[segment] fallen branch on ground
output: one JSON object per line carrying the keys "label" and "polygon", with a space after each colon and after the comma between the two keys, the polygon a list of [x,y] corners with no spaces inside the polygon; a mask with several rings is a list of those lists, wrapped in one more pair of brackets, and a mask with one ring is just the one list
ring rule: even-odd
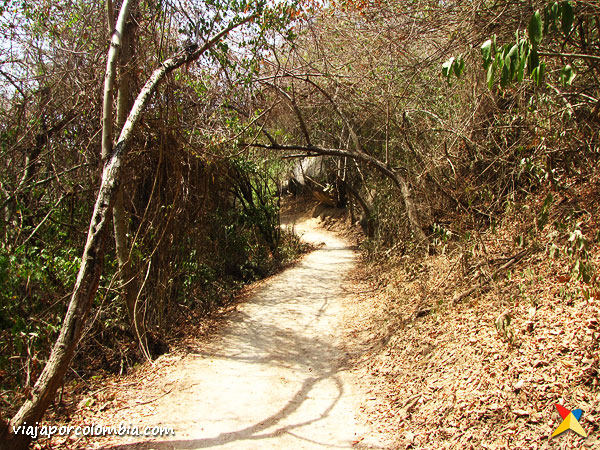
{"label": "fallen branch on ground", "polygon": [[[515,264],[528,254],[529,254],[530,250],[529,249],[525,249],[513,256],[505,263],[493,272],[492,276],[488,278],[482,283],[477,283],[472,287],[454,297],[452,303],[456,304],[480,288],[488,284],[491,280],[496,279],[497,276],[503,271]],[[480,275],[477,279],[481,279]]]}
{"label": "fallen branch on ground", "polygon": [[152,403],[162,398],[171,393],[174,389],[175,388],[172,388],[165,392],[164,392],[160,395],[150,400],[138,403],[127,405],[113,411],[113,413],[127,409],[140,406],[146,405],[150,403]]}

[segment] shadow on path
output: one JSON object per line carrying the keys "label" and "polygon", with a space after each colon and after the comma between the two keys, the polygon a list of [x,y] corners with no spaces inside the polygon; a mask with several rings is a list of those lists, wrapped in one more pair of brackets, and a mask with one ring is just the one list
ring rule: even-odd
{"label": "shadow on path", "polygon": [[[218,446],[240,440],[256,440],[272,438],[287,433],[291,434],[291,430],[313,423],[327,417],[344,392],[343,386],[338,377],[333,372],[320,377],[306,379],[301,388],[290,400],[287,405],[275,414],[260,422],[240,430],[221,434],[213,438],[180,440],[139,442],[135,443],[104,447],[103,450],[149,450],[200,449]],[[308,394],[316,383],[330,377],[335,381],[338,392],[337,396],[324,411],[314,418],[304,422],[282,426],[271,432],[259,434],[263,431],[274,426],[299,408],[306,399]],[[335,446],[328,443],[308,440],[316,445],[321,445],[327,448],[348,448],[345,446]],[[298,435],[293,436],[304,441],[309,439]]]}
{"label": "shadow on path", "polygon": [[187,376],[177,382],[177,388],[157,405],[156,412],[143,420],[154,420],[154,424],[168,424],[170,419],[180,421],[185,438],[170,440],[161,438],[101,447],[102,450],[147,450],[200,449],[218,447],[253,449],[270,448],[292,449],[303,448],[352,448],[356,433],[353,405],[341,374],[347,367],[347,356],[341,345],[337,345],[340,336],[337,328],[344,294],[343,278],[355,261],[355,253],[330,233],[311,230],[312,238],[325,241],[328,245],[306,256],[303,261],[274,278],[230,315],[222,331],[207,342],[201,342],[190,348],[191,352],[182,362]]}

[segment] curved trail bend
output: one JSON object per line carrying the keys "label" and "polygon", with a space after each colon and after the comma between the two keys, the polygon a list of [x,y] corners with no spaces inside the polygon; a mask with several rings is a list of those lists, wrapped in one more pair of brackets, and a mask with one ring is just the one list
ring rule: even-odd
{"label": "curved trail bend", "polygon": [[[342,346],[342,307],[353,300],[343,288],[344,279],[355,263],[356,255],[348,244],[332,233],[317,227],[312,219],[295,227],[307,242],[326,245],[309,254],[299,263],[271,279],[233,312],[219,333],[166,371],[160,382],[171,389],[168,394],[152,403],[149,409],[136,411],[137,406],[128,409],[129,417],[137,417],[140,424],[170,426],[176,430],[176,436],[147,441],[131,438],[112,440],[112,445],[103,444],[102,449],[138,450],[197,449],[311,449],[352,448],[358,440],[366,447],[365,430],[354,417],[358,407],[350,372],[345,372],[347,353]],[[113,416],[110,421],[125,419]]]}

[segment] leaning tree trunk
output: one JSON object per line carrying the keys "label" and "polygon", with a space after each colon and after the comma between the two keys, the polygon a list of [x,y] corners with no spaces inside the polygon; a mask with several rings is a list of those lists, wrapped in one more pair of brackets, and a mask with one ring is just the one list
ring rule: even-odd
{"label": "leaning tree trunk", "polygon": [[[100,186],[91,220],[80,268],[65,318],[59,335],[52,349],[49,359],[35,384],[30,397],[24,403],[5,429],[0,431],[0,450],[26,450],[30,443],[31,437],[13,432],[25,424],[34,424],[40,421],[53,398],[68,368],[80,338],[99,284],[102,267],[109,216],[119,187],[123,158],[126,153],[134,130],[137,125],[146,106],[159,83],[169,73],[187,63],[194,61],[210,49],[234,28],[257,18],[253,15],[227,27],[201,47],[191,52],[183,51],[176,56],[163,62],[152,74],[138,95],[127,118],[114,149],[104,165]],[[124,0],[118,21],[127,17],[129,1]]]}
{"label": "leaning tree trunk", "polygon": [[[106,164],[102,175],[102,186],[98,194],[78,275],[65,318],[59,335],[53,347],[49,358],[31,393],[31,398],[27,399],[10,422],[9,429],[5,430],[0,441],[0,449],[20,450],[28,447],[32,438],[21,433],[11,434],[16,428],[25,424],[34,424],[40,421],[61,383],[71,361],[89,312],[93,298],[98,288],[103,262],[109,205],[112,199],[112,193],[105,187],[116,184],[111,178],[110,164]],[[124,0],[119,15],[116,25],[111,37],[111,42],[107,60],[107,68],[105,80],[105,93],[103,119],[103,128],[107,120],[107,114],[112,121],[112,93],[117,61],[126,19],[132,2],[128,0]],[[112,122],[108,129],[103,129],[103,158],[105,149],[105,135],[112,135]],[[110,108],[106,108],[108,91]],[[120,158],[117,165],[120,169]]]}

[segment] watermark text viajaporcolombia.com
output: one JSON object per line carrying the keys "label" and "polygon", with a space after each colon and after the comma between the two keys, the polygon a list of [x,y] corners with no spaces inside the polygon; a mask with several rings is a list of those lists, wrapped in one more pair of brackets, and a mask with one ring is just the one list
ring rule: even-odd
{"label": "watermark text viajaporcolombia.com", "polygon": [[149,426],[141,426],[121,423],[115,426],[109,426],[94,424],[79,426],[64,425],[60,426],[54,425],[40,425],[37,421],[35,425],[27,425],[27,423],[21,426],[13,427],[13,434],[19,434],[26,435],[34,439],[41,437],[45,437],[49,438],[55,435],[64,436],[68,435],[97,437],[114,435],[115,436],[135,436],[148,437],[171,436],[175,435],[173,427]]}

